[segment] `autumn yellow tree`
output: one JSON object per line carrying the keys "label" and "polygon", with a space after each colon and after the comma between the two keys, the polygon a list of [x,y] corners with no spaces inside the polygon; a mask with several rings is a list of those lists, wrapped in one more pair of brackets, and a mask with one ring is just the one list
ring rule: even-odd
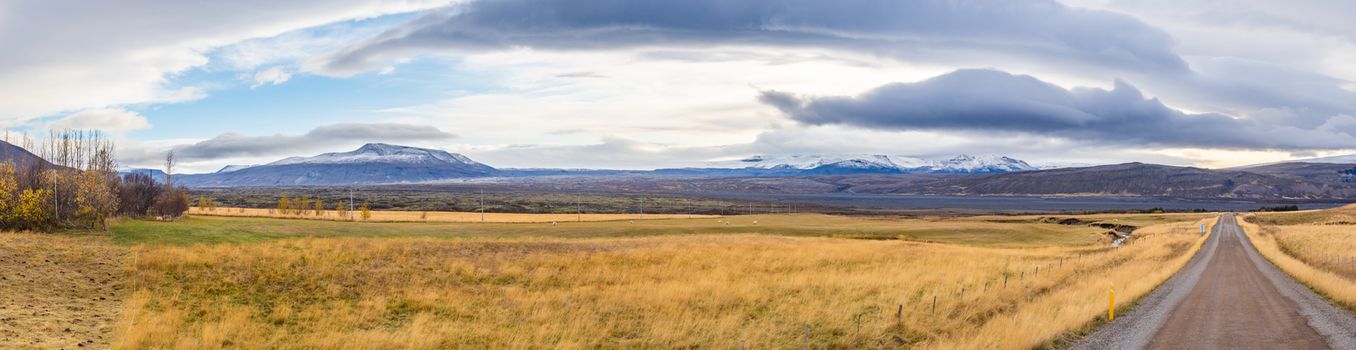
{"label": "autumn yellow tree", "polygon": [[50,207],[51,197],[51,191],[44,189],[25,189],[19,195],[19,200],[12,212],[13,223],[16,229],[23,230],[45,230],[51,226],[49,214],[46,208]]}
{"label": "autumn yellow tree", "polygon": [[371,210],[369,209],[369,205],[365,202],[360,208],[360,216],[363,221],[368,221],[371,217]]}
{"label": "autumn yellow tree", "polygon": [[108,216],[112,215],[118,208],[119,200],[112,189],[110,175],[97,171],[84,171],[72,176],[75,178],[75,191],[74,195],[76,214],[76,221],[86,228],[103,228]]}
{"label": "autumn yellow tree", "polygon": [[313,204],[314,216],[320,216],[324,214],[325,209],[322,198],[317,197],[313,200]]}
{"label": "autumn yellow tree", "polygon": [[290,196],[284,195],[279,198],[277,207],[277,211],[278,215],[287,215],[289,210],[291,206],[291,201]]}
{"label": "autumn yellow tree", "polygon": [[15,207],[17,204],[18,184],[14,167],[7,163],[0,163],[0,229],[7,228],[13,221]]}
{"label": "autumn yellow tree", "polygon": [[337,216],[341,219],[349,219],[349,211],[345,204],[341,203],[336,205],[335,209]]}

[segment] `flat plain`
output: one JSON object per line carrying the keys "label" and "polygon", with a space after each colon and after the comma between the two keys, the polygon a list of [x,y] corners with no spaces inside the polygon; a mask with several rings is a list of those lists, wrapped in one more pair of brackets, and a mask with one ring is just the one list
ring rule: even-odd
{"label": "flat plain", "polygon": [[[1118,308],[1126,308],[1181,267],[1203,239],[1196,226],[1213,223],[1214,214],[1154,214],[1082,216],[1074,226],[1040,216],[902,217],[779,214],[765,215],[570,222],[485,223],[427,222],[357,222],[249,217],[191,216],[174,222],[123,220],[103,236],[7,235],[29,239],[80,239],[91,247],[88,255],[117,266],[104,272],[117,275],[115,326],[99,328],[91,348],[353,348],[670,348],[679,347],[780,348],[809,346],[836,348],[1024,348],[1060,346],[1106,318],[1108,286],[1115,283]],[[1110,223],[1140,226],[1126,246],[1111,247],[1105,229],[1087,223]],[[3,309],[0,320],[29,310]]]}

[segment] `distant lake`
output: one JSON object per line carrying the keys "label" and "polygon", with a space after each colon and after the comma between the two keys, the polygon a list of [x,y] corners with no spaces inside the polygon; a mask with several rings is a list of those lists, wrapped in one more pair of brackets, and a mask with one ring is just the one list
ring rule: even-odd
{"label": "distant lake", "polygon": [[1021,212],[1072,212],[1162,208],[1172,210],[1204,209],[1211,211],[1247,211],[1265,207],[1288,205],[1296,205],[1302,209],[1319,209],[1335,207],[1351,203],[1356,201],[1291,201],[1201,200],[1137,197],[1047,197],[1025,196],[957,196],[858,194],[722,194],[717,197],[734,199],[806,203],[845,208],[904,209],[964,209],[984,211]]}

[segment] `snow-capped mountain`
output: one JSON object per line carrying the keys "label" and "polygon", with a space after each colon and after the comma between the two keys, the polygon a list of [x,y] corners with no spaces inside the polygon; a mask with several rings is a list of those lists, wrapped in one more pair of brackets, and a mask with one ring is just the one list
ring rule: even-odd
{"label": "snow-capped mountain", "polygon": [[266,164],[270,166],[302,164],[350,164],[373,163],[393,163],[435,165],[444,164],[458,164],[462,165],[488,167],[460,154],[455,154],[440,150],[386,144],[382,143],[369,143],[354,151],[344,152],[327,153],[311,157],[292,157]]}
{"label": "snow-capped mountain", "polygon": [[198,187],[265,186],[299,186],[413,183],[494,175],[498,171],[494,168],[472,160],[462,155],[439,150],[377,143],[372,143],[350,152],[327,153],[310,157],[292,157],[266,164],[239,168],[226,167],[216,173],[178,176],[179,182]]}
{"label": "snow-capped mountain", "polygon": [[1029,164],[1024,161],[1004,156],[998,156],[990,155],[982,156],[960,155],[947,160],[938,162],[934,166],[927,168],[928,172],[937,173],[1001,173],[1037,170],[1037,168]]}
{"label": "snow-capped mountain", "polygon": [[943,160],[930,160],[914,157],[882,155],[801,155],[769,156],[763,155],[734,161],[719,162],[712,164],[712,168],[723,169],[778,170],[796,175],[826,174],[875,173],[962,173],[966,174],[987,173],[999,173],[1036,170],[1037,168],[1023,161],[1003,156],[980,156],[962,155]]}
{"label": "snow-capped mountain", "polygon": [[760,155],[732,162],[725,162],[716,164],[717,167],[749,168],[756,169],[784,169],[809,170],[829,166],[862,169],[897,169],[924,165],[925,161],[915,158],[880,155],[841,155],[837,156],[807,155],[768,156]]}

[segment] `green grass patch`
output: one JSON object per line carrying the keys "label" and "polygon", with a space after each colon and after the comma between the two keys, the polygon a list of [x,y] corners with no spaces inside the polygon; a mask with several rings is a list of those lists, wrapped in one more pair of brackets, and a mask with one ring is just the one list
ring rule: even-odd
{"label": "green grass patch", "polygon": [[1101,229],[1043,223],[1001,223],[961,218],[927,220],[871,217],[852,217],[810,214],[780,214],[691,219],[541,223],[372,223],[258,218],[194,216],[171,222],[127,220],[114,224],[111,229],[115,242],[122,244],[165,244],[172,245],[242,243],[301,237],[430,237],[453,238],[585,238],[699,234],[754,234],[853,238],[860,239],[905,239],[918,241],[998,247],[1020,247],[1088,244],[1099,240]]}

